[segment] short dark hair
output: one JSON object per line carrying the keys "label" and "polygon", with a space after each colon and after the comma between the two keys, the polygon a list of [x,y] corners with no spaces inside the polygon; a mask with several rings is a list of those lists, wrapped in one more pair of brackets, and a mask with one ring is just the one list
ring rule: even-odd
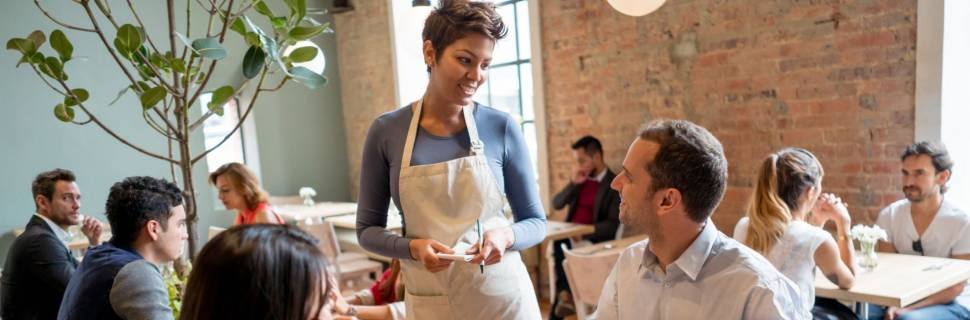
{"label": "short dark hair", "polygon": [[508,30],[501,17],[497,12],[493,3],[483,2],[473,2],[466,0],[441,0],[438,7],[430,13],[425,22],[422,34],[422,41],[430,41],[435,51],[435,59],[438,60],[446,47],[472,33],[478,33],[495,41],[504,38],[507,34]]}
{"label": "short dark hair", "polygon": [[[953,161],[948,152],[944,144],[927,141],[920,141],[907,146],[901,154],[900,159],[902,161],[911,156],[925,155],[930,157],[936,173],[948,171],[952,174]],[[948,188],[945,184],[941,187],[941,193],[945,193]]]}
{"label": "short dark hair", "polygon": [[164,231],[168,228],[168,220],[172,214],[172,208],[182,205],[183,201],[180,189],[173,183],[164,180],[146,176],[127,177],[121,182],[116,183],[111,187],[106,204],[106,215],[111,227],[113,236],[111,242],[119,246],[128,247],[136,240],[137,236],[144,225],[151,220],[159,221]]}
{"label": "short dark hair", "polygon": [[50,200],[52,198],[55,191],[56,182],[60,181],[73,182],[77,179],[76,178],[73,172],[66,169],[57,168],[50,171],[42,172],[36,176],[32,183],[32,196],[36,207],[36,199],[39,194]]}
{"label": "short dark hair", "polygon": [[640,139],[656,142],[660,145],[654,159],[647,164],[646,170],[652,178],[653,192],[662,188],[676,188],[681,194],[689,217],[700,224],[710,217],[725,193],[727,180],[727,163],[721,143],[706,129],[688,121],[682,120],[655,120],[642,125],[638,135]]}
{"label": "short dark hair", "polygon": [[[195,268],[191,273],[186,290],[181,315],[182,319],[279,319],[294,320],[315,319],[326,305],[325,300],[331,290],[326,258],[317,246],[317,240],[295,227],[284,225],[259,224],[235,226],[217,235],[203,247],[196,260]],[[317,315],[311,315],[309,299],[319,299]]]}
{"label": "short dark hair", "polygon": [[601,142],[596,138],[590,135],[586,135],[581,138],[572,144],[571,147],[572,150],[584,150],[587,154],[591,156],[597,153],[603,156],[603,150]]}

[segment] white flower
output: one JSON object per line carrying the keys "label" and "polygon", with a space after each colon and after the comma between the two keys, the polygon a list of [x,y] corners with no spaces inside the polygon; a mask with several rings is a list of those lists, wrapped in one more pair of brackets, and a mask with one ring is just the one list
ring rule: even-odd
{"label": "white flower", "polygon": [[871,226],[867,226],[859,224],[852,227],[850,231],[850,238],[858,240],[861,242],[868,242],[873,243],[879,240],[888,240],[887,233],[880,227],[875,225]]}
{"label": "white flower", "polygon": [[315,190],[311,187],[303,187],[299,189],[299,194],[301,198],[313,197],[317,195]]}

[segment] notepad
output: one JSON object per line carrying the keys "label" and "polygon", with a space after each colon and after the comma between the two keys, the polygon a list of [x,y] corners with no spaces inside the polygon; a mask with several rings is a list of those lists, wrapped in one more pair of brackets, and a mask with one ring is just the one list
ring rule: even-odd
{"label": "notepad", "polygon": [[468,262],[472,260],[474,256],[475,255],[462,255],[456,254],[436,253],[437,257],[440,259],[456,261],[461,261]]}

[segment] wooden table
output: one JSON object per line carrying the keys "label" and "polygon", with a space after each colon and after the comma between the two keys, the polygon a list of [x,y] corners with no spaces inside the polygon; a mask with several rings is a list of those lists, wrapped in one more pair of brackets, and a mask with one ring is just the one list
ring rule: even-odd
{"label": "wooden table", "polygon": [[[540,256],[545,258],[545,262],[548,267],[548,282],[550,300],[550,304],[554,303],[553,299],[555,295],[554,288],[555,282],[555,278],[553,266],[554,262],[550,246],[557,240],[570,239],[578,240],[583,236],[594,233],[595,229],[594,225],[580,224],[555,220],[547,220],[547,230],[545,238],[540,244],[538,252]],[[542,268],[541,263],[536,263],[532,269],[536,275],[535,288],[537,295],[541,296],[540,288],[541,284],[539,280]]]}
{"label": "wooden table", "polygon": [[[88,239],[81,232],[79,228],[74,232],[76,232],[70,241],[67,246],[71,250],[78,250],[81,252],[75,252],[75,254],[83,254],[90,245]],[[106,223],[102,223],[102,233],[100,239],[102,243],[108,241],[111,237],[110,226]],[[17,228],[12,231],[13,235],[15,238],[22,234],[26,230],[22,228]]]}
{"label": "wooden table", "polygon": [[302,205],[278,205],[274,207],[277,211],[285,220],[302,222],[308,219],[315,221],[323,220],[328,218],[356,213],[357,203],[353,202],[317,202],[313,207]]}
{"label": "wooden table", "polygon": [[842,290],[823,276],[820,271],[816,271],[815,284],[816,296],[842,300],[854,301],[862,304],[860,312],[863,318],[867,317],[869,303],[900,308],[910,305],[935,293],[952,286],[970,279],[970,261],[964,260],[888,253],[878,253],[878,265],[874,270],[867,272],[863,271],[856,275],[854,286],[849,290]]}
{"label": "wooden table", "polygon": [[612,253],[622,253],[626,248],[635,243],[646,239],[646,235],[640,235],[621,239],[598,243],[596,244],[573,249],[571,251],[575,253],[584,255]]}

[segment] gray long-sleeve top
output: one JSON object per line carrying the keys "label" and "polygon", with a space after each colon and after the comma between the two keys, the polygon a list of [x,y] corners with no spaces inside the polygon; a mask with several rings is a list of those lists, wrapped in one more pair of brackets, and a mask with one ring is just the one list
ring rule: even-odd
{"label": "gray long-sleeve top", "polygon": [[[403,217],[408,213],[401,209],[398,184],[404,146],[412,114],[411,106],[383,114],[373,122],[368,132],[363,148],[357,214],[357,236],[361,246],[367,250],[386,256],[410,260],[409,240],[386,230],[389,199],[393,200]],[[491,170],[500,189],[506,194],[512,210],[515,222],[511,227],[515,237],[511,250],[519,250],[538,244],[545,237],[545,214],[538,196],[537,186],[526,145],[519,127],[508,114],[486,106],[478,105],[473,113],[481,141],[485,144],[485,153]],[[417,165],[437,163],[469,156],[470,143],[467,128],[450,137],[439,137],[426,132],[418,126],[411,163]]]}

